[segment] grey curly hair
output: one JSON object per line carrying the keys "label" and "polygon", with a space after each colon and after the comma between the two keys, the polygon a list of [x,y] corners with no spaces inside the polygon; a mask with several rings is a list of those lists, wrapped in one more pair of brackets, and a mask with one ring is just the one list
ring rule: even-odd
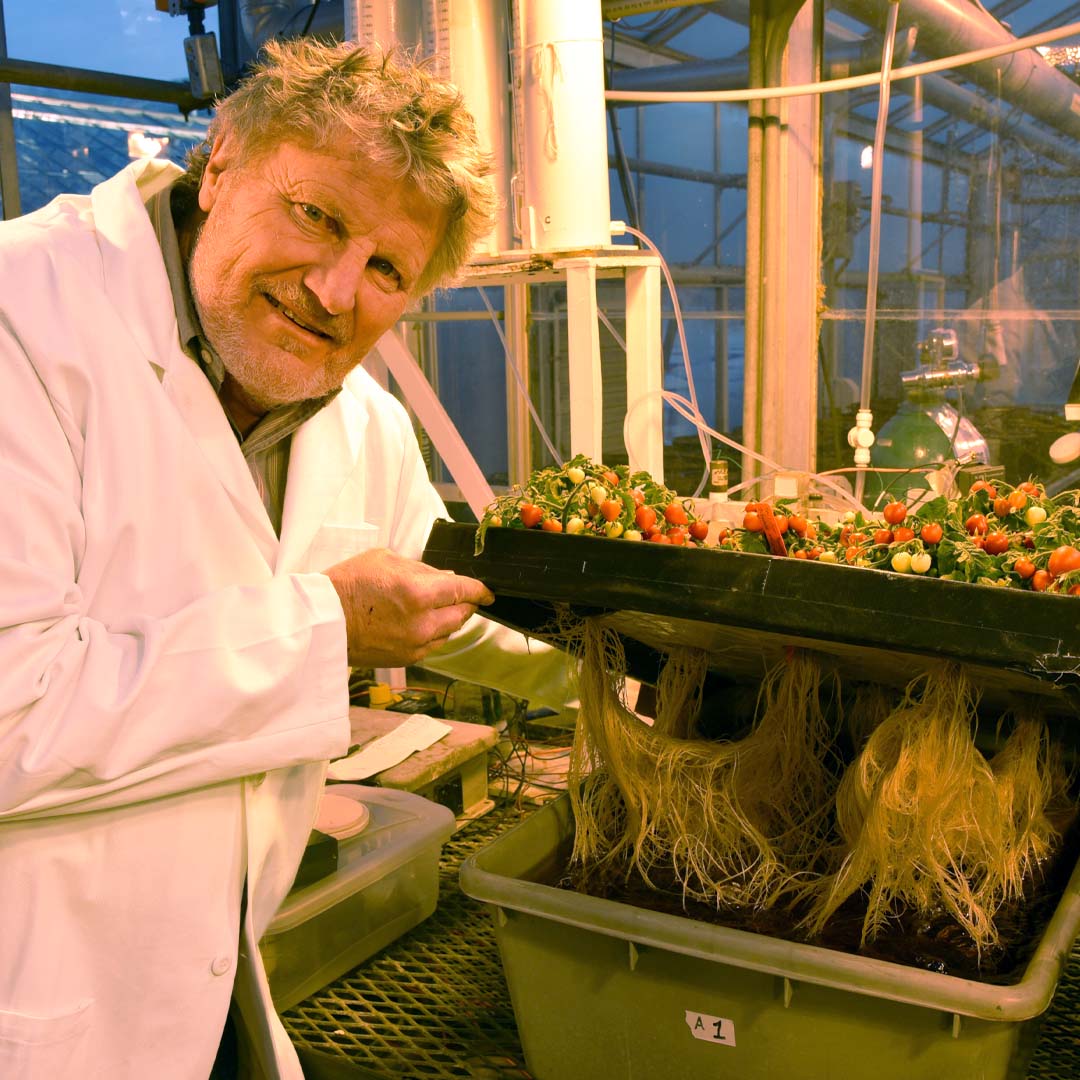
{"label": "grey curly hair", "polygon": [[199,188],[213,142],[222,134],[233,138],[253,158],[271,150],[284,141],[294,140],[312,149],[337,148],[343,135],[355,141],[358,153],[396,178],[410,182],[431,202],[449,211],[446,233],[417,283],[415,296],[454,282],[480,240],[490,231],[497,203],[490,158],[481,148],[473,119],[456,87],[435,78],[411,55],[358,46],[354,43],[328,44],[306,38],[270,41],[263,49],[264,58],[230,95],[219,101],[204,142],[187,153],[185,185]]}

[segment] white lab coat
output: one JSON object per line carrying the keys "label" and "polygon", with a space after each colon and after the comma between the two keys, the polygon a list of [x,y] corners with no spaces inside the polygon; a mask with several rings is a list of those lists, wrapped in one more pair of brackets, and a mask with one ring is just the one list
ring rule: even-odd
{"label": "white lab coat", "polygon": [[[416,557],[442,505],[427,479],[405,412],[360,369],[350,376],[341,395],[295,433],[280,540],[275,535],[209,380],[179,347],[169,284],[143,202],[177,175],[174,166],[142,161],[80,197],[62,197],[34,214],[0,226],[0,869],[0,1076],[5,1079],[198,1080],[209,1073],[232,990],[266,1076],[300,1077],[295,1055],[273,1009],[256,944],[288,889],[311,826],[327,761],[349,746],[346,645],[342,610],[329,579],[315,571],[367,547],[386,546]],[[550,665],[537,673],[537,691],[562,674]],[[239,898],[246,877],[249,904],[241,927]]]}

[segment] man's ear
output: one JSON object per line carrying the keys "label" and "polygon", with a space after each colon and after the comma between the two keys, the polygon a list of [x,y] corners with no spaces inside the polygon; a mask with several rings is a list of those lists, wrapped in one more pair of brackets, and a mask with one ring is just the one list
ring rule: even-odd
{"label": "man's ear", "polygon": [[214,139],[199,188],[198,199],[200,209],[207,214],[216,202],[221,189],[224,174],[233,163],[231,140],[220,134]]}

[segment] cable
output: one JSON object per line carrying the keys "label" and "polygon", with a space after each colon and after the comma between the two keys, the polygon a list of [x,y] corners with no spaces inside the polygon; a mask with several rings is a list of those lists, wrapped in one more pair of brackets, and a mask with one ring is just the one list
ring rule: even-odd
{"label": "cable", "polygon": [[[690,403],[695,414],[700,418],[701,414],[698,404],[694,379],[681,309],[670,271],[666,261],[657,246],[642,232],[622,222],[612,222],[612,235],[618,235],[620,230],[631,234],[643,243],[659,260],[664,277],[672,302],[684,364]],[[711,463],[711,447],[708,436],[703,428],[694,421],[697,428],[705,464],[703,476],[692,496],[697,498],[704,489],[710,475]]]}
{"label": "cable", "polygon": [[[745,102],[837,92],[871,87],[880,82],[883,73],[878,72],[864,75],[790,86],[720,91],[605,91],[605,100],[642,103],[657,102]],[[965,66],[1058,41],[1067,37],[1080,35],[1080,23],[1073,23],[1057,29],[1027,36],[1003,44],[927,62],[899,67],[888,73],[889,83]]]}
{"label": "cable", "polygon": [[562,464],[562,459],[549,436],[537,412],[526,387],[512,359],[508,343],[494,308],[489,299],[486,290],[482,287],[478,287],[478,291],[485,306],[491,318],[497,334],[503,347],[506,366],[512,375],[535,423],[540,435],[556,465]]}
{"label": "cable", "polygon": [[[883,47],[878,108],[873,148],[867,287],[860,395],[860,411],[869,410],[872,387],[873,357],[876,328],[877,293],[880,250],[881,213],[886,127],[887,129],[891,87],[889,79],[892,64],[899,7],[899,0],[891,0],[887,21]],[[856,475],[855,496],[857,501],[863,502],[865,474],[861,472]],[[862,450],[858,450],[855,457],[858,463]]]}

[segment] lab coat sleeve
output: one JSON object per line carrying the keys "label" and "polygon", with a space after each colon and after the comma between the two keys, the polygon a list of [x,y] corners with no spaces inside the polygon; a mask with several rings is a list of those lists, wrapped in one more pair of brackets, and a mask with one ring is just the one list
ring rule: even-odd
{"label": "lab coat sleeve", "polygon": [[[445,645],[426,656],[421,666],[447,677],[466,680],[520,697],[534,704],[560,709],[572,702],[570,683],[571,661],[563,651],[476,614]],[[415,558],[421,558],[432,525],[439,519],[449,519],[450,515],[431,483],[403,409],[400,414],[404,429],[401,436],[406,447],[397,481],[398,501],[391,534],[391,546],[400,553]]]}
{"label": "lab coat sleeve", "polygon": [[133,613],[108,625],[89,616],[92,605],[80,586],[80,554],[86,547],[80,503],[81,469],[78,426],[48,394],[12,336],[0,325],[0,398],[8,420],[0,429],[0,821],[54,815],[132,803],[297,763],[323,760],[344,752],[348,744],[346,641],[340,605],[329,579],[319,574],[289,575],[209,592],[160,616]]}

